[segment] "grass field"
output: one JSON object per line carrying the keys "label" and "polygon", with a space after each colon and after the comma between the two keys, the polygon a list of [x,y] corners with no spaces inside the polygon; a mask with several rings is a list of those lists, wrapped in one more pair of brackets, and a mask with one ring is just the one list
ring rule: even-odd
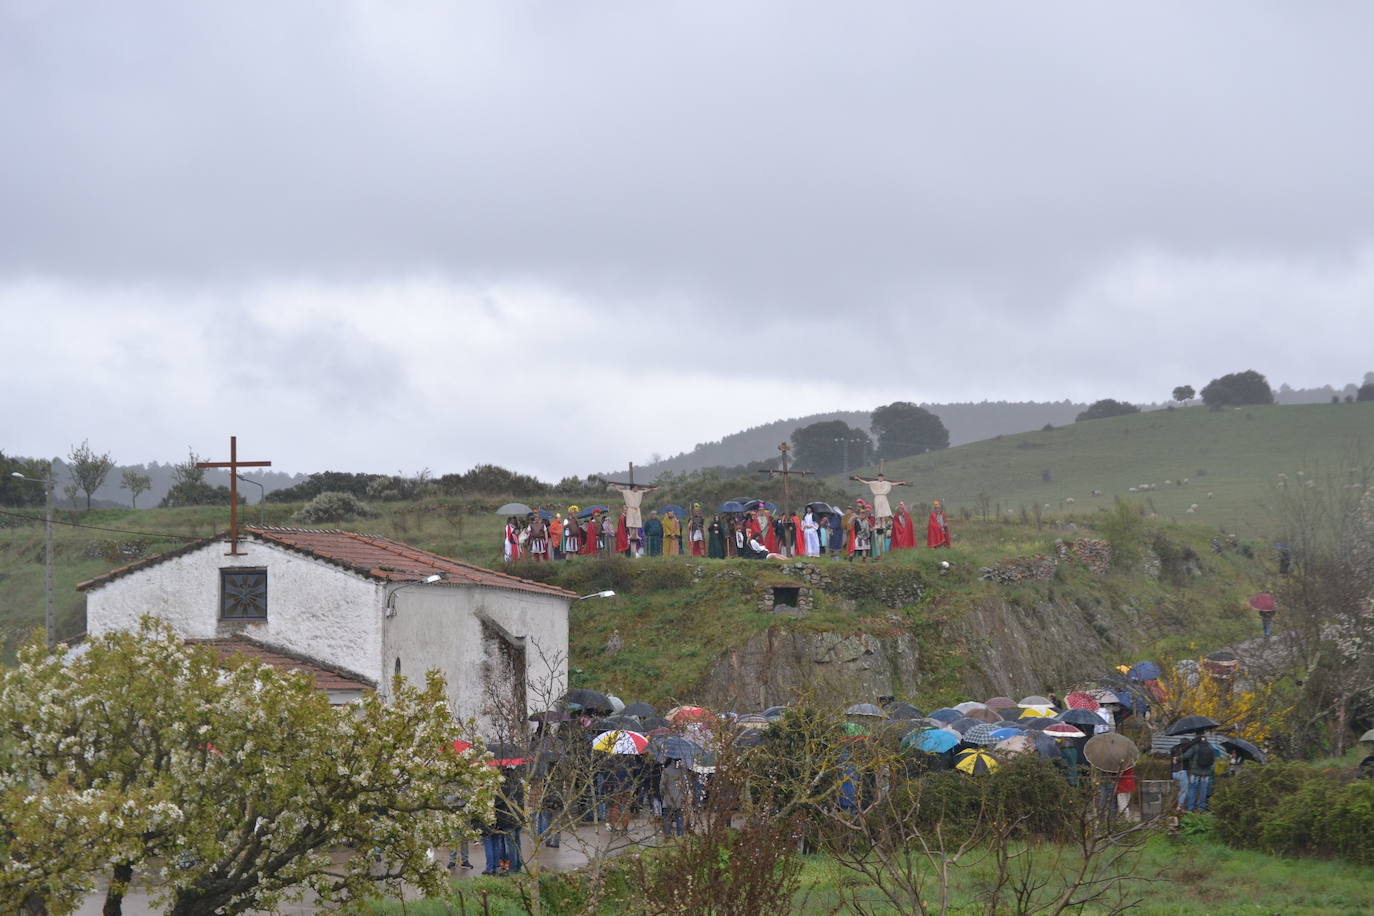
{"label": "grass field", "polygon": [[[902,498],[910,505],[941,499],[952,517],[1016,514],[1039,505],[1043,513],[1054,516],[1091,514],[1108,507],[1118,498],[1138,501],[1165,519],[1197,522],[1254,537],[1271,531],[1278,485],[1299,486],[1309,479],[1333,474],[1343,481],[1374,460],[1374,403],[1328,405],[1289,405],[1213,411],[1200,407],[1158,411],[1073,424],[1049,430],[1005,436],[887,463],[888,479],[911,481],[912,487],[895,489],[891,499]],[[857,495],[866,495],[866,487],[839,477],[827,480]],[[858,472],[873,477],[876,467]]]}

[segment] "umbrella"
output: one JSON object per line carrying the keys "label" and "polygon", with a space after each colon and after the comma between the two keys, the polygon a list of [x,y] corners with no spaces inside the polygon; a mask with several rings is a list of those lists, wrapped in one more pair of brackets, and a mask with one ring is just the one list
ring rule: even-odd
{"label": "umbrella", "polygon": [[1022,719],[1039,718],[1052,718],[1056,715],[1051,706],[1028,706],[1022,708],[1018,718]]}
{"label": "umbrella", "polygon": [[1263,611],[1267,612],[1275,610],[1276,605],[1274,597],[1268,593],[1260,593],[1253,596],[1249,599],[1249,606],[1256,611]]}
{"label": "umbrella", "polygon": [[667,729],[670,724],[665,717],[651,716],[643,719],[645,729],[651,730],[660,729]]}
{"label": "umbrella", "polygon": [[596,750],[615,755],[635,755],[643,753],[648,744],[648,738],[641,733],[630,731],[611,730],[602,733],[592,740],[592,747]]}
{"label": "umbrella", "polygon": [[1044,734],[1057,738],[1080,738],[1085,736],[1085,733],[1074,726],[1067,723],[1057,722],[1046,726],[1043,730]]}
{"label": "umbrella", "polygon": [[806,504],[805,509],[817,514],[843,514],[841,513],[836,513],[834,507],[827,503],[822,501],[817,501]]}
{"label": "umbrella", "polygon": [[1033,739],[1027,735],[1018,733],[998,741],[994,747],[994,751],[1009,754],[1027,753],[1036,751],[1036,745]]}
{"label": "umbrella", "polygon": [[1130,667],[1126,673],[1128,678],[1135,681],[1144,681],[1158,679],[1162,674],[1162,669],[1158,663],[1151,661],[1141,661]]}
{"label": "umbrella", "polygon": [[1009,697],[1001,696],[989,698],[985,705],[992,709],[1000,709],[1017,708],[1016,702]]}
{"label": "umbrella", "polygon": [[590,506],[583,509],[576,514],[579,519],[587,519],[598,513],[605,514],[609,512],[608,506]]}
{"label": "umbrella", "polygon": [[1133,766],[1139,755],[1139,750],[1131,740],[1118,733],[1103,733],[1090,738],[1083,747],[1083,754],[1090,764],[1096,768],[1111,773],[1119,773]]}
{"label": "umbrella", "polygon": [[610,702],[612,711],[618,714],[622,712],[625,706],[624,702],[618,697],[614,695],[606,694],[607,698]]}
{"label": "umbrella", "polygon": [[741,749],[746,749],[761,746],[767,739],[767,734],[765,730],[755,728],[743,730],[734,740],[734,746]]}
{"label": "umbrella", "polygon": [[991,734],[1000,741],[1012,737],[1025,734],[1022,730],[1010,727],[996,727]]}
{"label": "umbrella", "polygon": [[622,714],[644,717],[656,716],[656,709],[649,704],[642,702],[635,702],[627,706],[622,710]]}
{"label": "umbrella", "polygon": [[643,723],[639,717],[621,714],[606,718],[602,721],[607,723],[606,728],[611,728],[622,729],[632,731],[642,731],[644,727]]}
{"label": "umbrella", "polygon": [[923,715],[919,709],[910,704],[902,702],[898,702],[889,707],[888,712],[891,719],[914,720],[923,718]]}
{"label": "umbrella", "polygon": [[1086,691],[1101,705],[1122,705],[1125,701],[1114,691],[1102,688]]}
{"label": "umbrella", "polygon": [[529,506],[520,502],[511,502],[504,505],[497,509],[495,514],[499,516],[525,516],[531,514],[534,510]]}
{"label": "umbrella", "polygon": [[1206,660],[1218,662],[1234,662],[1240,660],[1235,653],[1228,650],[1222,649],[1213,652],[1207,655]]}
{"label": "umbrella", "polygon": [[548,510],[542,509],[537,510],[540,517],[545,520],[549,520],[553,519],[554,513]]}
{"label": "umbrella", "polygon": [[996,710],[1004,721],[1014,721],[1020,718],[1022,711],[1019,707],[1014,706],[1010,708],[1000,708]]}
{"label": "umbrella", "polygon": [[972,711],[980,709],[987,709],[986,704],[974,701],[964,701],[952,707],[965,715],[969,715]]}
{"label": "umbrella", "polygon": [[773,706],[764,710],[762,714],[767,718],[771,720],[782,718],[786,711],[787,707],[783,706]]}
{"label": "umbrella", "polygon": [[750,499],[744,503],[745,511],[755,510],[761,507],[771,513],[777,511],[777,506],[770,501],[757,499]]}
{"label": "umbrella", "polygon": [[685,518],[687,513],[685,511],[680,505],[674,504],[669,504],[662,507],[658,510],[661,515],[671,511],[680,519]]}
{"label": "umbrella", "polygon": [[1040,732],[1030,732],[1026,735],[1031,739],[1035,746],[1037,752],[1042,756],[1051,759],[1061,757],[1062,755],[1058,745],[1053,738]]}
{"label": "umbrella", "polygon": [[771,725],[769,718],[760,714],[752,714],[739,717],[735,724],[742,729],[751,730],[756,730],[765,729]]}
{"label": "umbrella", "polygon": [[579,709],[591,712],[598,711],[608,713],[613,709],[612,703],[606,695],[596,691],[584,688],[578,688],[567,691],[563,699],[563,705],[570,707],[574,705]]}
{"label": "umbrella", "polygon": [[1073,691],[1068,693],[1065,699],[1066,705],[1072,709],[1097,710],[1100,704],[1097,699],[1089,693],[1084,691]]}
{"label": "umbrella", "polygon": [[549,710],[545,711],[537,712],[528,717],[528,721],[533,722],[564,722],[569,721],[571,717],[565,712],[561,710]]}
{"label": "umbrella", "polygon": [[1206,716],[1191,715],[1181,718],[1167,729],[1166,735],[1175,736],[1195,732],[1199,732],[1219,727],[1219,723]]}
{"label": "umbrella", "polygon": [[962,735],[968,733],[974,726],[986,724],[976,719],[964,717],[949,723],[949,727]]}
{"label": "umbrella", "polygon": [[1057,724],[1056,720],[1050,717],[1036,716],[1031,716],[1018,720],[1018,725],[1030,731],[1042,732],[1050,725]]}
{"label": "umbrella", "polygon": [[936,719],[945,723],[949,723],[963,717],[958,710],[950,708],[942,708],[933,711],[928,714],[928,718]]}
{"label": "umbrella", "polygon": [[887,718],[887,713],[879,707],[873,704],[867,703],[860,703],[853,705],[846,709],[845,714],[852,716],[860,716],[880,718]]}
{"label": "umbrella", "polygon": [[718,512],[736,514],[746,512],[744,504],[735,500],[727,500],[718,507]]}
{"label": "umbrella", "polygon": [[1374,729],[1370,729],[1360,737],[1359,742],[1374,742]]}
{"label": "umbrella", "polygon": [[977,709],[974,709],[968,712],[967,717],[995,725],[1004,721],[1001,714],[997,711],[985,707]]}
{"label": "umbrella", "polygon": [[1075,708],[1067,711],[1058,718],[1062,722],[1077,726],[1084,726],[1092,728],[1104,723],[1097,713],[1085,709]]}
{"label": "umbrella", "polygon": [[1221,742],[1222,748],[1234,752],[1241,757],[1259,764],[1267,764],[1267,755],[1260,749],[1249,741],[1237,738],[1227,738]]}
{"label": "umbrella", "polygon": [[901,742],[902,749],[914,748],[925,753],[937,754],[946,752],[960,743],[960,736],[941,729],[927,729],[927,730],[909,733]]}
{"label": "umbrella", "polygon": [[668,711],[667,718],[672,724],[679,725],[690,722],[699,722],[709,718],[709,713],[704,708],[697,706],[678,706]]}
{"label": "umbrella", "polygon": [[520,766],[530,761],[526,752],[519,746],[508,743],[497,743],[488,747],[488,751],[494,759],[489,764],[495,766]]}
{"label": "umbrella", "polygon": [[995,736],[996,729],[988,723],[980,723],[967,730],[964,734],[964,742],[984,746],[991,746],[997,744],[1000,739]]}
{"label": "umbrella", "polygon": [[1022,708],[1033,708],[1037,707],[1052,708],[1054,704],[1051,700],[1043,696],[1034,695],[1021,698],[1017,705]]}
{"label": "umbrella", "polygon": [[661,762],[667,760],[678,759],[692,761],[702,755],[704,749],[699,745],[681,736],[670,734],[655,736],[649,740],[648,748],[655,758]]}
{"label": "umbrella", "polygon": [[970,749],[956,755],[955,762],[955,769],[971,775],[982,775],[995,771],[999,765],[995,758],[984,750]]}

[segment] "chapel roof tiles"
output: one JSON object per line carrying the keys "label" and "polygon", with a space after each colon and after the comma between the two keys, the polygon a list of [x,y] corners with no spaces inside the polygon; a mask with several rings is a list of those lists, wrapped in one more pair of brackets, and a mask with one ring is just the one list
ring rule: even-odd
{"label": "chapel roof tiles", "polygon": [[193,645],[205,645],[215,650],[222,662],[238,657],[263,663],[282,670],[307,674],[313,678],[318,690],[372,690],[376,685],[363,677],[334,670],[301,656],[278,649],[273,649],[243,638],[229,637],[186,641]]}
{"label": "chapel roof tiles", "polygon": [[[445,577],[438,585],[487,587],[575,599],[575,592],[445,557],[386,537],[333,530],[247,526],[241,529],[242,536],[305,554],[375,580],[387,582],[416,582],[436,573]],[[156,555],[119,568],[79,584],[79,591],[94,588],[135,571],[149,567],[224,539],[224,534],[190,543],[173,551]]]}

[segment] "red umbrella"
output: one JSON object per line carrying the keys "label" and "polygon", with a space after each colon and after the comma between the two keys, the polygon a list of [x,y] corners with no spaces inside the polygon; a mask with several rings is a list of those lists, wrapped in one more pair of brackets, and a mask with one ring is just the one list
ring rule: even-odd
{"label": "red umbrella", "polygon": [[1254,609],[1258,611],[1274,611],[1276,606],[1275,600],[1271,594],[1267,593],[1259,593],[1249,599],[1249,605]]}
{"label": "red umbrella", "polygon": [[1095,711],[1099,709],[1100,705],[1096,698],[1084,691],[1073,691],[1068,693],[1065,699],[1066,703],[1070,708],[1074,708]]}

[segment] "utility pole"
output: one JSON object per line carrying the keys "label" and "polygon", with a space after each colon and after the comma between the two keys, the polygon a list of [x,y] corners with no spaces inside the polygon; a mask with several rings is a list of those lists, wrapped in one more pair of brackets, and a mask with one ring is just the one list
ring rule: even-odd
{"label": "utility pole", "polygon": [[53,520],[55,497],[54,462],[49,462],[46,479],[30,478],[18,472],[12,472],[12,477],[32,482],[44,484],[46,508],[45,515],[45,631],[48,645],[54,644],[56,639],[54,600],[54,565]]}

